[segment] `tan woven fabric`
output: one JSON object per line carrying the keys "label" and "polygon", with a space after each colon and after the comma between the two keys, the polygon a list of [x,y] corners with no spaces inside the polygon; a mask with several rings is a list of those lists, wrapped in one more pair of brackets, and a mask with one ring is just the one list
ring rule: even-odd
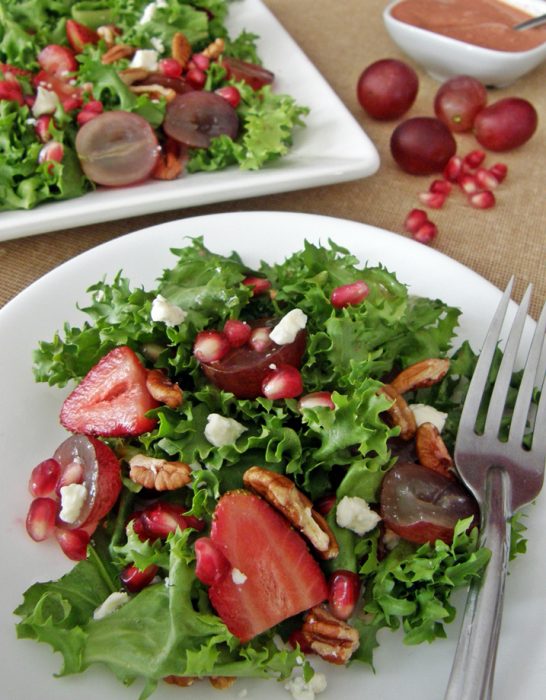
{"label": "tan woven fabric", "polygon": [[[380,16],[386,0],[266,0],[266,3],[323,74],[375,143],[381,155],[381,168],[375,176],[354,182],[289,193],[133,218],[0,243],[0,305],[4,304],[33,281],[61,263],[77,254],[122,234],[158,223],[207,213],[242,210],[281,210],[324,214],[355,220],[402,233],[402,223],[407,212],[419,204],[417,195],[428,188],[431,177],[415,177],[402,173],[393,162],[389,152],[389,139],[396,123],[373,122],[358,106],[355,95],[356,81],[361,71],[373,61],[388,57],[405,58],[389,39]],[[509,166],[508,178],[497,191],[497,207],[486,211],[473,210],[459,194],[451,197],[444,208],[430,214],[441,230],[434,247],[476,271],[499,287],[503,287],[513,272],[519,278],[515,294],[520,294],[527,282],[534,282],[536,291],[532,312],[536,315],[539,305],[546,297],[546,68],[545,64],[508,88],[490,91],[489,102],[505,96],[519,96],[531,100],[539,114],[539,130],[527,144],[513,152],[489,156],[490,162],[501,161]],[[408,116],[432,115],[432,98],[439,85],[416,66],[420,79],[419,95]],[[477,146],[473,136],[458,136],[459,152],[464,154]]]}

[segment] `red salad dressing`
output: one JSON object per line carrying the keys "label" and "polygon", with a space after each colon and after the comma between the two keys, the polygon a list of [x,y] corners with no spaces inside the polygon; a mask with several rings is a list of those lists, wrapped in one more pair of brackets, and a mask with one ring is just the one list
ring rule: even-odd
{"label": "red salad dressing", "polygon": [[542,26],[522,31],[514,31],[512,26],[528,19],[532,16],[500,0],[404,0],[392,8],[391,15],[400,21],[471,44],[502,51],[517,52],[533,49],[546,41],[546,27]]}

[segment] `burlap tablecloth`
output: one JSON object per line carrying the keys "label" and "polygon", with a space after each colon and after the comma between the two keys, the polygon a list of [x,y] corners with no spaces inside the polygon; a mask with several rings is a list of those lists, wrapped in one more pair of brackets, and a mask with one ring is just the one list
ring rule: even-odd
{"label": "burlap tablecloth", "polygon": [[[382,166],[374,176],[348,183],[137,217],[0,243],[0,306],[46,272],[79,253],[125,233],[165,221],[208,213],[248,210],[278,210],[316,213],[352,219],[401,233],[406,212],[418,205],[417,194],[428,188],[431,178],[410,176],[400,171],[390,157],[389,140],[395,124],[375,122],[364,114],[355,98],[356,80],[365,66],[380,58],[395,57],[407,60],[390,40],[383,25],[381,16],[386,0],[265,0],[269,7],[322,73],[377,146]],[[528,143],[514,151],[489,157],[505,162],[509,168],[508,178],[497,191],[497,206],[483,212],[470,208],[461,196],[451,197],[444,208],[432,213],[440,231],[434,247],[476,271],[499,287],[504,287],[511,273],[517,275],[516,297],[528,282],[533,282],[536,289],[532,311],[535,316],[546,295],[545,254],[546,240],[546,63],[508,88],[490,92],[490,101],[506,96],[520,96],[532,101],[539,114],[539,130]],[[416,66],[420,79],[419,96],[408,116],[432,115],[432,99],[438,84]],[[473,136],[458,136],[459,152],[464,154],[477,146]]]}

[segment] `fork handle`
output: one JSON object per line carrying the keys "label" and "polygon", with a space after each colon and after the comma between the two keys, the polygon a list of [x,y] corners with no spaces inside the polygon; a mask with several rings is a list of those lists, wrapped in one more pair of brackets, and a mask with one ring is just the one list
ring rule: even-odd
{"label": "fork handle", "polygon": [[490,548],[491,557],[481,580],[473,582],[470,586],[465,608],[462,625],[446,693],[445,700],[489,700],[491,696],[495,664],[502,613],[504,589],[508,563],[510,542],[509,509],[510,488],[507,476],[501,469],[491,468],[487,475],[486,492],[482,508],[481,545]]}

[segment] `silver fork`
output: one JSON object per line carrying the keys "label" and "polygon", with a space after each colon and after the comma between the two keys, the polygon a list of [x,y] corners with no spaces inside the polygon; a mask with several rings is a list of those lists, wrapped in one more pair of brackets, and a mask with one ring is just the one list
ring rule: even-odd
{"label": "silver fork", "polygon": [[[477,435],[475,427],[492,361],[504,321],[513,285],[513,277],[505,291],[491,323],[465,399],[455,446],[455,461],[460,477],[477,499],[481,513],[480,544],[491,550],[491,558],[481,581],[471,584],[464,613],[461,630],[446,693],[445,700],[490,700],[502,613],[504,588],[510,545],[510,517],[517,510],[534,499],[539,493],[543,483],[546,458],[546,346],[545,342],[546,320],[546,304],[543,309],[531,342],[515,404],[507,442],[498,439],[499,428],[531,297],[531,285],[526,291],[512,324],[489,404],[483,434]],[[535,428],[531,448],[524,450],[522,443],[528,419]],[[540,400],[533,417],[530,407],[533,390],[535,386],[542,387]]]}

